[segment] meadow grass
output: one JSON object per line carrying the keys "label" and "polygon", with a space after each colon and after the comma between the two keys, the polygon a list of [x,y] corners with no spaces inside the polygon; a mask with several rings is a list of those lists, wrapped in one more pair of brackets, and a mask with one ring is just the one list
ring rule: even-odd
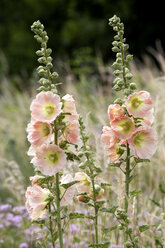
{"label": "meadow grass", "polygon": [[[158,44],[158,51],[151,49],[154,59],[145,55],[142,62],[134,60],[131,65],[131,70],[139,90],[143,89],[151,92],[155,110],[155,124],[158,134],[158,145],[157,152],[151,160],[150,164],[144,163],[139,165],[136,169],[136,177],[132,186],[132,190],[142,189],[142,193],[138,197],[136,201],[133,200],[130,210],[133,222],[132,225],[136,230],[136,222],[150,225],[150,230],[143,233],[140,238],[141,247],[162,247],[159,242],[162,234],[159,230],[160,222],[164,227],[164,239],[165,237],[165,222],[161,221],[161,213],[165,211],[165,196],[161,189],[165,189],[165,185],[164,181],[165,177],[165,124],[165,117],[164,113],[165,99],[165,59],[161,50],[160,44]],[[0,203],[11,203],[16,206],[24,203],[24,194],[26,187],[29,183],[28,179],[33,173],[33,169],[29,159],[26,153],[28,149],[29,145],[26,138],[26,126],[30,119],[30,114],[29,107],[35,92],[35,79],[30,79],[31,85],[30,89],[21,91],[12,86],[10,79],[5,75],[1,75],[0,116],[0,178],[1,182],[0,191]],[[112,72],[109,66],[105,66],[98,57],[97,69],[98,75],[93,75],[86,77],[84,73],[79,72],[79,79],[76,79],[72,71],[61,78],[64,83],[61,87],[61,92],[72,94],[75,98],[78,111],[83,117],[87,125],[86,126],[91,138],[90,143],[96,151],[97,156],[96,161],[103,168],[103,172],[101,175],[107,182],[112,184],[111,189],[105,192],[110,205],[114,205],[123,206],[124,177],[117,169],[109,167],[109,160],[107,163],[107,158],[100,141],[101,130],[103,125],[108,124],[107,111],[108,105],[112,103],[114,99],[114,94],[112,91]],[[122,238],[117,230],[113,235],[106,229],[115,226],[115,220],[105,213],[99,220],[99,229],[103,228],[105,232],[111,241],[111,244],[122,244]],[[86,211],[85,205],[76,203],[74,209]],[[76,163],[72,167],[68,166],[68,171],[74,172],[78,169]],[[90,222],[85,228],[82,238],[86,236],[86,232],[90,230]],[[107,84],[101,84],[100,80],[106,75]],[[84,244],[80,244],[80,239],[78,248],[85,247]],[[87,236],[91,240],[92,234]],[[82,226],[82,221],[78,225]],[[79,242],[73,240],[69,242]]]}

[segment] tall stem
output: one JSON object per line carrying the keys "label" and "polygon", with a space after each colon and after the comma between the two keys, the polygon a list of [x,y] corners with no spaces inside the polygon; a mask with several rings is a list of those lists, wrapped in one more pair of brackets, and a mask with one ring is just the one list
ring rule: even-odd
{"label": "tall stem", "polygon": [[[60,245],[60,248],[63,248],[63,237],[61,223],[60,207],[60,196],[59,181],[59,173],[56,173],[56,200],[57,212],[57,216],[58,232],[59,241]],[[58,130],[56,128],[56,121],[54,124],[54,141],[57,146],[58,143]]]}
{"label": "tall stem", "polygon": [[[130,178],[130,149],[128,143],[127,144],[127,151],[126,164],[125,183],[125,201],[124,206],[125,208],[125,212],[128,213],[129,201],[129,186],[130,180],[129,182]],[[128,234],[126,233],[124,233],[124,241],[126,242],[128,239]]]}
{"label": "tall stem", "polygon": [[57,213],[57,217],[58,229],[58,233],[60,245],[60,248],[63,248],[63,241],[62,232],[61,223],[60,208],[60,199],[59,195],[60,197],[59,182],[59,173],[56,173],[56,197]]}
{"label": "tall stem", "polygon": [[96,198],[95,183],[93,178],[92,181],[92,185],[94,197],[94,202],[95,216],[95,241],[96,245],[97,245],[99,241],[98,240],[98,209],[96,203]]}
{"label": "tall stem", "polygon": [[55,244],[53,234],[53,227],[51,213],[51,205],[49,202],[49,214],[50,212],[49,221],[49,226],[52,240],[52,247],[55,248]]}

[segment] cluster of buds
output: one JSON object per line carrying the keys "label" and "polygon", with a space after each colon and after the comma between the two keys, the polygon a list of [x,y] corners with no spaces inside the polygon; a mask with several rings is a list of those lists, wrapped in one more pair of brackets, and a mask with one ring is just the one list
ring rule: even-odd
{"label": "cluster of buds", "polygon": [[125,52],[129,49],[129,45],[127,44],[126,43],[126,39],[122,36],[124,36],[124,25],[120,20],[120,18],[115,15],[110,19],[109,20],[109,25],[113,27],[114,31],[118,33],[114,37],[113,46],[112,51],[116,53],[116,60],[113,64],[112,67],[116,70],[113,72],[116,77],[113,83],[114,83],[113,89],[116,91],[124,90],[124,94],[127,95],[131,94],[136,88],[136,85],[132,80],[133,75],[131,73],[128,67],[127,68],[127,63],[131,61],[133,57],[131,54],[129,54],[125,56]]}

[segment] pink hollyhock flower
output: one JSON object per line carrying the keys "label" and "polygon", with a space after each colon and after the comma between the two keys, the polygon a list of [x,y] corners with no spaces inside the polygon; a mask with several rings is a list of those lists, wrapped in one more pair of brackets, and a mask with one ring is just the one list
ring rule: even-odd
{"label": "pink hollyhock flower", "polygon": [[116,119],[111,122],[111,127],[117,137],[121,139],[126,139],[130,138],[134,130],[134,124],[131,118],[127,117],[128,116],[124,116],[119,119]]}
{"label": "pink hollyhock flower", "polygon": [[37,121],[46,122],[50,122],[54,121],[56,117],[60,114],[61,110],[62,104],[60,101],[60,97],[56,94],[51,93],[53,92],[47,91],[49,92],[40,92],[32,102],[32,103],[30,107],[32,118],[33,119]]}
{"label": "pink hollyhock flower", "polygon": [[67,123],[67,125],[64,131],[63,135],[66,140],[70,143],[74,144],[78,144],[80,141],[80,134],[79,123],[76,121],[72,121],[74,122]]}
{"label": "pink hollyhock flower", "polygon": [[66,95],[61,98],[64,100],[63,112],[66,113],[77,114],[75,103],[75,101],[72,96],[73,95],[66,94]]}
{"label": "pink hollyhock flower", "polygon": [[37,147],[33,145],[32,144],[29,148],[28,152],[27,150],[27,155],[30,156],[35,156]]}
{"label": "pink hollyhock flower", "polygon": [[64,166],[66,163],[66,156],[63,150],[56,145],[52,144],[44,144],[36,150],[36,155],[31,161],[34,165],[40,171],[45,175],[47,175],[51,176],[55,174],[64,168]]}
{"label": "pink hollyhock flower", "polygon": [[48,198],[51,194],[49,190],[45,188],[44,189],[37,185],[35,185],[31,187],[28,187],[25,195],[26,197],[26,207],[28,211],[31,218],[31,219],[36,220],[36,219],[41,218],[45,215],[47,211],[45,208],[48,203]]}
{"label": "pink hollyhock flower", "polygon": [[51,127],[49,123],[37,121],[38,122],[33,122],[29,123],[27,129],[28,135],[27,137],[29,142],[35,146],[39,146],[50,139],[52,132]]}
{"label": "pink hollyhock flower", "polygon": [[157,139],[156,134],[152,128],[149,128],[141,126],[142,127],[137,128],[133,135],[132,136],[128,141],[130,147],[134,152],[137,157],[144,159],[150,159],[155,152],[156,150]]}
{"label": "pink hollyhock flower", "polygon": [[147,115],[148,111],[150,111],[152,107],[152,100],[149,92],[145,91],[138,91],[140,92],[136,92],[128,96],[127,101],[126,99],[125,104],[127,108],[129,114],[135,117],[145,117]]}
{"label": "pink hollyhock flower", "polygon": [[[102,200],[102,199],[104,195],[104,189],[102,188],[97,184],[95,184],[96,196],[96,200]],[[91,189],[91,191],[89,195],[91,198],[95,198],[94,197],[93,189]]]}
{"label": "pink hollyhock flower", "polygon": [[119,159],[121,155],[119,152],[120,145],[117,141],[116,144],[113,146],[107,149],[107,153],[110,158],[112,161],[112,162],[117,163],[119,162]]}
{"label": "pink hollyhock flower", "polygon": [[75,174],[75,178],[74,179],[78,181],[79,181],[76,185],[76,186],[78,193],[90,193],[91,185],[91,181],[89,177],[86,173],[82,172],[78,172]]}
{"label": "pink hollyhock flower", "polygon": [[105,147],[109,149],[110,147],[114,146],[118,138],[116,136],[113,130],[108,126],[104,126],[102,132],[101,138],[102,142],[103,143]]}
{"label": "pink hollyhock flower", "polygon": [[[77,191],[76,192],[76,188],[74,184],[73,186],[69,187],[66,191],[66,193],[65,190],[63,187],[60,187],[61,196],[62,195],[64,194],[64,196],[62,198],[61,203],[62,207],[64,205],[69,205],[67,204],[71,205],[73,203],[73,199]],[[73,178],[70,174],[66,174],[68,175],[64,175],[62,176],[60,182],[61,180],[61,184],[67,184],[75,180]],[[65,192],[65,194],[64,193]]]}
{"label": "pink hollyhock flower", "polygon": [[124,114],[124,109],[118,104],[111,104],[110,106],[109,104],[108,110],[108,114],[110,121],[114,121],[113,120],[121,118]]}
{"label": "pink hollyhock flower", "polygon": [[38,179],[41,179],[45,177],[38,175],[34,175],[36,176],[30,177],[30,181],[32,182],[32,186],[34,186],[36,184],[40,186],[40,184],[36,183]]}

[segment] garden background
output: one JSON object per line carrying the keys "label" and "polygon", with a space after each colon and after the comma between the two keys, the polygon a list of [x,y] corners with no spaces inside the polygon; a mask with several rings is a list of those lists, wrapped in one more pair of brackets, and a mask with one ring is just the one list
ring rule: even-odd
{"label": "garden background", "polygon": [[[38,78],[36,73],[37,59],[35,52],[38,47],[29,27],[38,19],[44,24],[50,39],[48,45],[53,49],[54,64],[55,70],[59,73],[62,84],[60,88],[63,93],[69,92],[76,100],[78,112],[83,116],[88,126],[88,130],[91,135],[91,144],[97,148],[98,159],[102,158],[103,175],[113,186],[108,197],[115,203],[116,195],[119,200],[122,193],[119,186],[122,182],[116,182],[116,169],[111,169],[107,166],[104,153],[100,143],[100,136],[103,125],[108,123],[107,114],[107,107],[116,98],[112,89],[113,74],[111,66],[114,56],[111,50],[114,33],[108,25],[108,19],[116,13],[121,18],[125,25],[125,35],[130,46],[130,53],[134,55],[134,60],[131,64],[131,70],[134,75],[134,81],[138,84],[138,89],[149,90],[152,95],[155,107],[156,127],[158,132],[159,140],[157,152],[153,158],[150,165],[144,164],[138,167],[137,176],[135,183],[136,189],[141,188],[143,194],[139,198],[139,210],[142,214],[138,218],[152,226],[151,231],[145,233],[146,247],[161,247],[161,235],[154,225],[159,223],[160,213],[165,210],[165,202],[164,198],[165,188],[165,155],[164,142],[165,130],[164,126],[165,82],[165,36],[164,11],[161,0],[156,2],[129,0],[41,0],[0,0],[0,124],[0,210],[0,247],[4,248],[11,247],[36,247],[33,240],[40,238],[37,227],[30,227],[30,222],[24,207],[24,195],[26,188],[29,184],[29,176],[33,175],[33,168],[26,153],[29,146],[26,136],[26,126],[30,119],[29,106],[36,93],[37,83]],[[81,243],[86,234],[85,230],[81,239],[78,235],[81,223],[73,222],[68,233],[74,234],[75,240],[69,240],[71,247],[85,247],[85,240]],[[119,244],[118,238],[109,234],[113,243]],[[76,170],[76,166],[70,169],[72,171]],[[90,222],[86,227],[88,233]],[[119,192],[114,192],[116,187]]]}

